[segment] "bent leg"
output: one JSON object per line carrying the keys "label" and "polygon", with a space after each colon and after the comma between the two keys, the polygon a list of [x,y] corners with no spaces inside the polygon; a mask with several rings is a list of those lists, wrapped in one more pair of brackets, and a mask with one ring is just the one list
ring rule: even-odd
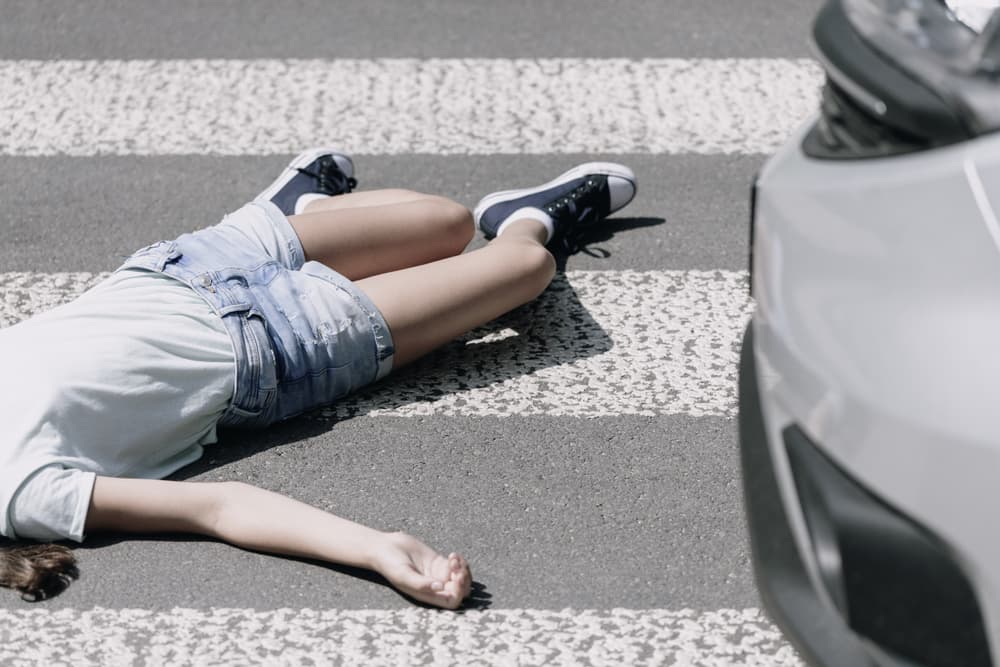
{"label": "bent leg", "polygon": [[488,246],[468,253],[401,270],[373,276],[357,282],[358,287],[375,303],[389,326],[395,348],[394,368],[406,364],[465,333],[537,297],[550,284],[555,272],[555,260],[544,246],[547,233],[543,225],[535,220],[520,220],[513,223]]}
{"label": "bent leg", "polygon": [[402,190],[389,190],[347,194],[311,203],[303,214],[288,218],[303,247],[306,259],[318,261],[332,268],[349,279],[354,280],[428,263],[460,253],[471,240],[474,230],[471,214],[467,208],[445,198]]}
{"label": "bent leg", "polygon": [[425,199],[434,199],[436,196],[410,190],[397,188],[359,191],[316,199],[306,205],[302,213],[316,213],[328,210],[336,210],[403,203]]}

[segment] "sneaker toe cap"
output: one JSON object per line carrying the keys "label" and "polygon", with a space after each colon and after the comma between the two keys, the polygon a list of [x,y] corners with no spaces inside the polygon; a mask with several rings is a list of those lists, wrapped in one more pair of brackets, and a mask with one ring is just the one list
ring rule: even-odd
{"label": "sneaker toe cap", "polygon": [[636,184],[634,180],[615,175],[611,175],[607,179],[609,195],[609,207],[611,212],[617,211],[627,205],[634,197],[636,193]]}

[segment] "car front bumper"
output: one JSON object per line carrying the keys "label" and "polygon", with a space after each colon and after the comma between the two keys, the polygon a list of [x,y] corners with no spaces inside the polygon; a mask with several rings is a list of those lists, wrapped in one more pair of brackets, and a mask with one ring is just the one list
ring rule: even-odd
{"label": "car front bumper", "polygon": [[874,664],[840,616],[821,600],[800,556],[781,494],[764,424],[753,341],[753,326],[751,322],[745,333],[741,355],[739,385],[739,432],[745,508],[749,529],[755,577],[762,599],[770,614],[803,657],[812,664],[833,667],[867,667]]}

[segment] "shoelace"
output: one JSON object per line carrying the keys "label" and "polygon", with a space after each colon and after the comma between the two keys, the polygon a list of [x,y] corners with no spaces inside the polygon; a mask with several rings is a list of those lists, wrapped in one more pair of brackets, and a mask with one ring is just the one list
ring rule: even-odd
{"label": "shoelace", "polygon": [[583,240],[590,228],[602,219],[600,210],[592,205],[580,208],[580,202],[600,190],[606,180],[591,176],[571,192],[545,206],[545,211],[554,219],[560,219],[564,221],[556,243],[569,255],[582,251],[590,256],[601,257],[608,251],[600,250],[600,254],[591,250]]}
{"label": "shoelace", "polygon": [[357,185],[357,181],[352,177],[347,177],[339,167],[334,159],[329,156],[320,161],[315,172],[302,168],[296,169],[301,173],[312,177],[316,179],[319,191],[331,195],[350,193]]}

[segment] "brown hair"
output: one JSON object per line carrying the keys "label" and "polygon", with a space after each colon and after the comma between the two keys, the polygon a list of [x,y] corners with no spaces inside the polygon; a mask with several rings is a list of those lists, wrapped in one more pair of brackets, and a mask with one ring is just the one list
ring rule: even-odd
{"label": "brown hair", "polygon": [[0,548],[0,586],[14,589],[20,592],[22,599],[29,601],[41,601],[57,595],[67,588],[79,575],[74,554],[66,547],[53,544],[27,544]]}

